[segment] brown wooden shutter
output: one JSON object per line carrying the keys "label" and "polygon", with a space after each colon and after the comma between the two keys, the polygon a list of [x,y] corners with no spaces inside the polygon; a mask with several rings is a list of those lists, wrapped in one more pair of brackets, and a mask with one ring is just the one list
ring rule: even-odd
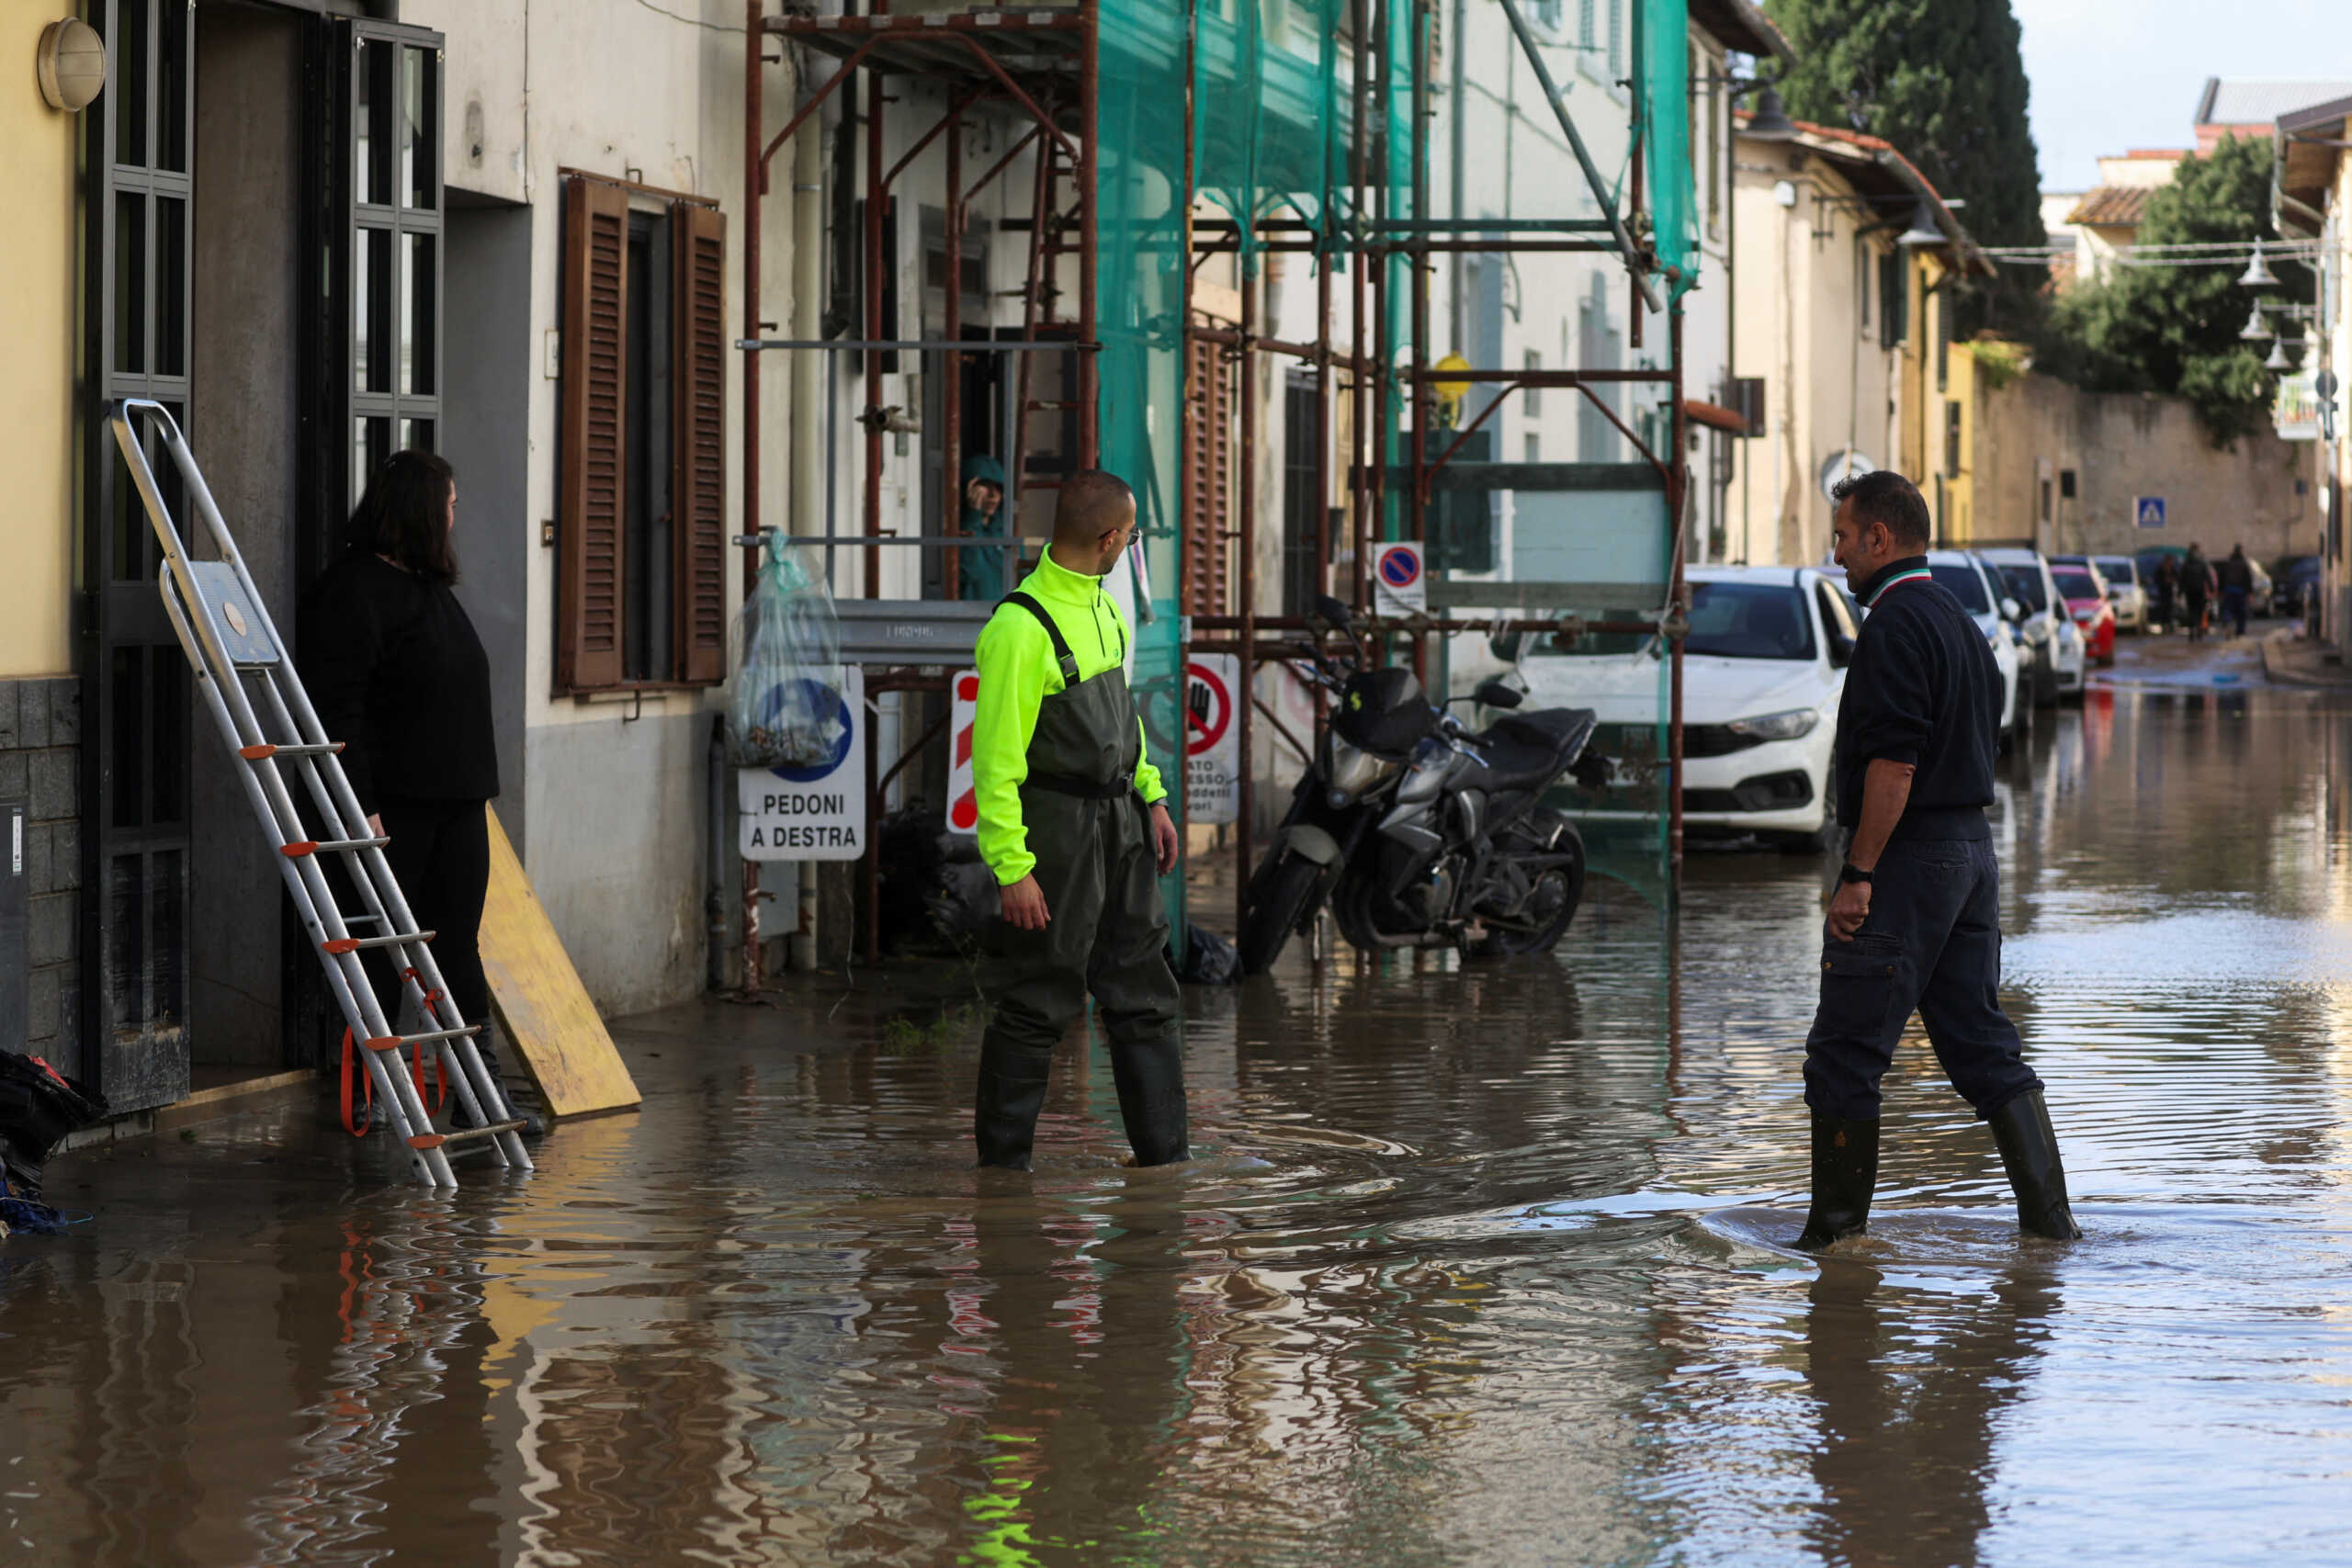
{"label": "brown wooden shutter", "polygon": [[1227,612],[1233,468],[1232,371],[1217,344],[1190,337],[1184,428],[1190,492],[1184,499],[1184,610],[1193,615],[1214,615]]}
{"label": "brown wooden shutter", "polygon": [[575,176],[565,186],[564,286],[560,370],[558,688],[570,692],[616,685],[623,678],[622,627],[627,279],[628,214],[627,192],[619,186]]}
{"label": "brown wooden shutter", "polygon": [[726,679],[728,645],[727,541],[724,514],[724,218],[717,209],[680,202],[673,207],[673,477],[676,668],[683,681],[715,684]]}

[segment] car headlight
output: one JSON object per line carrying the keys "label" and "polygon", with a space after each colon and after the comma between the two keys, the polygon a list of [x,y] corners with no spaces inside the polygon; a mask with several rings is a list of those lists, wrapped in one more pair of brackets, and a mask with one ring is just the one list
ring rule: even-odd
{"label": "car headlight", "polygon": [[1820,716],[1815,709],[1803,708],[1732,721],[1724,727],[1731,732],[1766,741],[1788,740],[1804,736],[1816,727]]}

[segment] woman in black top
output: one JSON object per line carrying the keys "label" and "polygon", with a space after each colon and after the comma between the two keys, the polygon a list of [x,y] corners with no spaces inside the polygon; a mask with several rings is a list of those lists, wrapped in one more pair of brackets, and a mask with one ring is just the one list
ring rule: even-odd
{"label": "woman in black top", "polygon": [[[436,932],[432,951],[454,1002],[468,1023],[487,1023],[489,997],[477,942],[490,869],[485,803],[499,795],[487,656],[453,588],[458,573],[451,541],[458,492],[451,466],[433,453],[396,452],[373,477],[347,527],[345,552],[303,594],[297,610],[301,673],[327,737],[345,742],[341,761],[373,833],[387,838],[386,855],[420,929]],[[401,989],[389,960],[370,965],[388,1018],[396,1016]],[[500,1072],[485,1033],[475,1038],[489,1071]]]}

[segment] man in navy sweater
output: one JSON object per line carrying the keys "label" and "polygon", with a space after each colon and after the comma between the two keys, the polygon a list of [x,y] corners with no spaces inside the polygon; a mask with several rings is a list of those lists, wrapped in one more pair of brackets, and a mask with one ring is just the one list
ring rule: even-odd
{"label": "man in navy sweater", "polygon": [[1823,943],[1820,1004],[1806,1044],[1806,1100],[1812,1112],[1812,1208],[1797,1247],[1813,1251],[1866,1229],[1878,1156],[1882,1079],[1911,1013],[1919,1012],[1946,1076],[1990,1125],[2018,1201],[2020,1227],[2039,1236],[2078,1238],[2041,1081],[2024,1062],[2018,1034],[1999,1006],[1998,869],[1984,809],[1992,801],[2002,682],[1983,634],[1970,615],[1928,572],[1929,513],[1916,487],[1896,472],[1878,469],[1836,486],[1835,557],[1868,612],[1847,675],[1837,725],[1835,792],[1838,820],[1849,837]]}

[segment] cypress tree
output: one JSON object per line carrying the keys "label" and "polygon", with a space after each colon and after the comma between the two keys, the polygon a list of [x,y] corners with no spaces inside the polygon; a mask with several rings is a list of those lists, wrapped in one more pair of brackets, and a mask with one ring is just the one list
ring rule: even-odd
{"label": "cypress tree", "polygon": [[[2047,240],[2040,214],[2038,164],[2028,120],[2029,86],[2020,54],[2020,30],[2007,0],[1769,0],[1768,12],[1792,43],[1797,58],[1780,84],[1791,117],[1883,138],[1915,164],[1943,197],[1961,200],[1958,216],[1973,239],[1985,245],[2040,245]],[[1991,302],[2001,324],[2018,331],[2032,320],[2041,268],[2004,265]]]}

